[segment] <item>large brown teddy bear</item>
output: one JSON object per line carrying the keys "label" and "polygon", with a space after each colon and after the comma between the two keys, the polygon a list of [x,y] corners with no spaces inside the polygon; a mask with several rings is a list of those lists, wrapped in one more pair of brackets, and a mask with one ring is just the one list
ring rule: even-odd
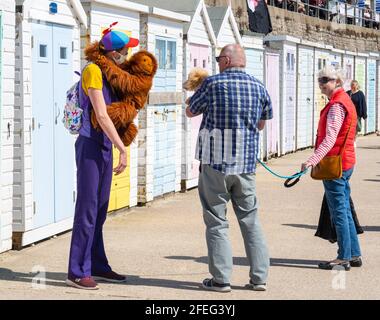
{"label": "large brown teddy bear", "polygon": [[[122,65],[118,66],[103,55],[100,51],[98,42],[95,42],[85,50],[86,59],[97,64],[111,86],[118,95],[120,102],[114,102],[107,107],[107,112],[115,126],[121,139],[125,146],[129,146],[135,138],[138,131],[133,121],[137,115],[139,110],[143,108],[147,101],[148,95],[153,83],[153,79],[158,67],[157,61],[153,54],[149,53],[148,51],[142,50],[132,55],[132,57]],[[98,123],[94,112],[92,112],[91,121],[94,128],[101,130]]]}

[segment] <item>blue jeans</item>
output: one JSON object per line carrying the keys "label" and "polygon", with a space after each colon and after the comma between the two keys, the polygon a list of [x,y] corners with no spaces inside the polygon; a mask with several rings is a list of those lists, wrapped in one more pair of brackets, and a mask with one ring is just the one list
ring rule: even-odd
{"label": "blue jeans", "polygon": [[353,172],[353,168],[342,172],[344,173],[340,179],[330,180],[324,180],[323,182],[328,204],[332,222],[336,229],[338,248],[338,259],[345,260],[350,260],[354,257],[361,256],[361,252],[356,229],[352,216],[349,198],[350,200],[350,190],[349,180]]}

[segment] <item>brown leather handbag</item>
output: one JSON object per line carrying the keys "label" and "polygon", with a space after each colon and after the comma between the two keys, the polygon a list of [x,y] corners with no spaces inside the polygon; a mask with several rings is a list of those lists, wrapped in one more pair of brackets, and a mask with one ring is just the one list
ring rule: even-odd
{"label": "brown leather handbag", "polygon": [[332,180],[341,178],[343,173],[342,164],[342,155],[344,151],[349,133],[352,125],[352,117],[351,122],[342,147],[338,155],[334,156],[327,156],[322,159],[317,165],[313,167],[311,173],[311,177],[316,180]]}

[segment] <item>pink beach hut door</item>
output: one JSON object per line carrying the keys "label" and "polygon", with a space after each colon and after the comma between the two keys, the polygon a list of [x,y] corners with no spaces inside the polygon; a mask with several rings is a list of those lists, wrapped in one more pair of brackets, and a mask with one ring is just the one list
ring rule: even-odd
{"label": "pink beach hut door", "polygon": [[[202,120],[202,115],[200,115],[191,119],[191,151],[190,155],[191,163],[191,178],[197,178],[199,174],[199,161],[195,159],[196,148],[198,136],[199,131]],[[190,70],[195,67],[202,68],[208,70],[208,47],[199,45],[190,45],[190,57],[191,61],[190,66]]]}

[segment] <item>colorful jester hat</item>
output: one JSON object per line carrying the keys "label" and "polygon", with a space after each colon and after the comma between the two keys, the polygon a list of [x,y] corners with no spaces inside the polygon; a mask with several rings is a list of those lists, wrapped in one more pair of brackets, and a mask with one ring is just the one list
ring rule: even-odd
{"label": "colorful jester hat", "polygon": [[120,31],[112,30],[112,28],[119,22],[113,22],[110,26],[110,27],[104,30],[103,33],[102,39],[100,41],[100,46],[103,50],[108,51],[120,50],[121,49],[125,47],[131,48],[134,47],[138,46],[139,42],[139,40],[135,38],[130,37],[124,33]]}

